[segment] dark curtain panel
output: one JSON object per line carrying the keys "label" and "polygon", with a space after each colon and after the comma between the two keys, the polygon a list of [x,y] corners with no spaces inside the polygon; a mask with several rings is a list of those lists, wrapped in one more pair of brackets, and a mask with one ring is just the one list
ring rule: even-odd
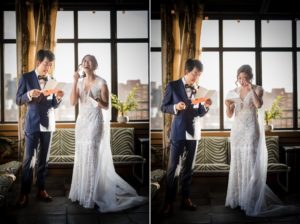
{"label": "dark curtain panel", "polygon": [[[19,78],[24,73],[33,70],[35,67],[35,58],[36,52],[40,49],[49,49],[54,51],[55,43],[55,31],[56,19],[58,4],[58,0],[29,0],[25,1],[21,0],[16,0],[16,11],[17,33],[17,72]],[[26,111],[26,106],[21,106],[19,110],[18,133],[19,143],[19,160],[21,159],[24,147],[24,123]]]}
{"label": "dark curtain panel", "polygon": [[[203,11],[203,6],[197,3],[192,3],[181,1],[176,2],[178,3],[168,4],[161,4],[161,11],[162,47],[162,80],[164,89],[169,81],[178,79],[184,75],[184,69],[185,61],[189,58],[200,58],[200,39]],[[167,162],[167,156],[170,144],[168,138],[172,121],[172,116],[168,114],[164,114],[163,144],[163,166],[166,166]]]}

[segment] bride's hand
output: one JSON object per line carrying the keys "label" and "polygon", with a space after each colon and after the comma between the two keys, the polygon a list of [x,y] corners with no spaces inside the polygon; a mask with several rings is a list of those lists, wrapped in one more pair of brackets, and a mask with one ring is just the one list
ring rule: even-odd
{"label": "bride's hand", "polygon": [[225,104],[228,108],[229,107],[233,104],[235,103],[231,100],[225,100]]}
{"label": "bride's hand", "polygon": [[74,83],[75,82],[77,82],[80,77],[79,73],[76,71],[73,76]]}
{"label": "bride's hand", "polygon": [[247,86],[249,91],[251,91],[253,88],[253,86],[251,82],[246,82],[246,86]]}

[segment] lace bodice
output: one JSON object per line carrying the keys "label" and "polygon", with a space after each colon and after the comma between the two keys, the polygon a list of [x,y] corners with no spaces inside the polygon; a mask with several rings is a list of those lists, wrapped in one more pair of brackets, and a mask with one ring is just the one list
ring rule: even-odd
{"label": "lace bodice", "polygon": [[102,110],[98,107],[97,108],[91,98],[95,99],[99,99],[100,98],[102,85],[106,85],[106,81],[100,77],[98,76],[97,75],[94,82],[92,85],[89,90],[85,90],[84,86],[84,82],[83,79],[79,81],[77,86],[79,91],[79,111],[80,113],[84,113],[88,111],[98,112],[100,116],[102,114]]}
{"label": "lace bodice", "polygon": [[[236,100],[235,103],[234,120],[231,131],[231,139],[234,143],[242,145],[250,145],[250,144],[254,146],[258,140],[259,132],[257,116],[257,109],[253,102],[253,91],[249,91],[242,100],[239,96],[239,100]],[[256,87],[256,92],[263,91],[261,87]],[[240,97],[239,89],[235,89],[236,92]],[[247,136],[245,136],[245,132],[247,129]]]}

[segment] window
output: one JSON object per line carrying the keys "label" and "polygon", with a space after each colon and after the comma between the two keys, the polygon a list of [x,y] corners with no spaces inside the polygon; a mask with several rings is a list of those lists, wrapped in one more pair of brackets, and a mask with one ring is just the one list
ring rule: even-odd
{"label": "window", "polygon": [[203,20],[202,23],[201,37],[200,44],[201,47],[219,47],[219,21],[217,20]]}
{"label": "window", "polygon": [[120,38],[148,38],[148,12],[146,11],[128,11],[122,10],[124,11],[118,11],[117,14],[117,37]]}
{"label": "window", "polygon": [[[137,84],[139,86],[137,94],[138,102],[138,110],[128,114],[131,121],[145,120],[149,120],[148,107],[149,109],[148,76],[149,71],[148,64],[148,45],[149,41],[148,34],[148,11],[138,10],[134,11],[117,11],[115,14],[110,11],[58,11],[56,34],[57,38],[55,77],[58,81],[66,82],[65,91],[65,96],[61,105],[57,110],[56,116],[58,121],[74,121],[76,118],[75,108],[70,105],[69,101],[69,97],[73,80],[73,75],[85,54],[91,54],[95,56],[98,62],[98,69],[94,72],[106,80],[110,91],[117,93],[122,100],[126,97],[130,89]],[[116,15],[116,24],[111,23],[111,15]],[[110,33],[117,33],[118,40]],[[134,27],[134,30],[128,30],[127,27]],[[112,65],[112,58],[115,58],[114,63]],[[116,121],[116,116],[111,118]],[[73,26],[78,23],[78,27]],[[78,16],[73,17],[76,13]]]}
{"label": "window", "polygon": [[202,62],[204,67],[203,72],[199,79],[199,83],[200,87],[204,88],[213,93],[212,97],[211,98],[213,103],[209,111],[202,119],[202,128],[207,129],[220,129],[220,109],[219,111],[220,105],[220,96],[219,87],[220,83],[219,74],[220,74],[219,67],[219,52],[203,52],[201,55],[201,59],[200,59]]}
{"label": "window", "polygon": [[290,20],[284,21],[266,20],[262,20],[261,23],[261,32],[262,46],[260,47],[292,47],[292,24]]}
{"label": "window", "polygon": [[16,39],[16,15],[15,11],[4,11],[4,39]]}
{"label": "window", "polygon": [[[252,68],[254,75],[255,76],[255,53],[253,52],[224,52],[223,63],[223,76],[224,74],[223,94],[224,98],[225,98],[228,92],[233,89],[237,87],[236,83],[237,79],[237,71],[240,66],[244,64],[249,64]],[[224,128],[226,129],[231,128],[231,126],[233,118],[230,119],[226,116],[226,112],[224,108]],[[256,83],[255,78],[254,76],[253,83]],[[222,104],[224,107],[224,100]]]}
{"label": "window", "polygon": [[297,46],[299,49],[300,45],[300,22],[298,21],[297,21],[296,25],[297,33],[296,31],[297,41]]}
{"label": "window", "polygon": [[148,119],[149,115],[148,114],[148,44],[142,43],[118,43],[117,49],[118,53],[118,58],[117,56],[118,64],[118,91],[120,100],[122,101],[126,100],[129,92],[133,87],[137,86],[136,98],[138,102],[138,108],[134,111],[128,112],[129,119],[139,120],[143,120]]}
{"label": "window", "polygon": [[158,129],[162,129],[163,127],[163,115],[160,109],[162,101],[162,91],[163,93],[162,86],[162,71],[161,56],[161,52],[151,52],[151,97],[150,95],[151,103],[151,129],[153,130]]}
{"label": "window", "polygon": [[0,83],[1,87],[1,95],[3,94],[4,101],[0,103],[0,108],[1,122],[16,122],[18,119],[18,107],[15,102],[16,93],[17,89],[17,60],[16,53],[17,55],[16,46],[16,26],[15,11],[3,11],[4,26],[1,32],[3,35],[3,39],[0,40],[3,48],[3,57],[2,62],[0,62],[3,66],[3,79],[3,83]]}
{"label": "window", "polygon": [[74,68],[75,67],[73,58],[74,58],[74,43],[59,43],[56,45],[55,54],[56,59],[55,62],[55,68],[53,74],[57,82],[65,82],[64,91],[64,96],[60,105],[55,111],[56,119],[58,121],[75,121],[75,109],[71,105],[69,101],[71,90],[73,80]]}
{"label": "window", "polygon": [[148,26],[148,11],[117,11],[117,56],[118,92],[119,98],[124,101],[127,97],[129,92],[133,87],[137,86],[136,96],[138,103],[138,108],[134,111],[130,111],[128,114],[130,120],[149,120],[149,84],[148,80],[149,74],[149,49]]}
{"label": "window", "polygon": [[85,39],[83,38],[90,39],[101,38],[103,39],[110,38],[110,12],[108,11],[79,11],[78,14],[78,38],[80,38]]}
{"label": "window", "polygon": [[[276,96],[281,95],[283,98],[281,102],[281,108],[283,112],[282,117],[273,121],[272,124],[275,128],[293,128],[293,111],[297,109],[293,107],[293,99],[294,95],[293,90],[293,77],[297,74],[293,74],[293,65],[292,42],[292,20],[261,20],[261,27],[262,49],[261,54],[262,76],[262,85],[265,91],[264,94],[264,106],[268,109],[270,108]],[[283,52],[282,48],[285,48]]]}
{"label": "window", "polygon": [[[66,38],[74,38],[74,12],[72,11],[58,11],[57,15],[56,30],[56,37],[57,39]],[[62,21],[64,22],[61,22]]]}
{"label": "window", "polygon": [[[292,30],[292,25],[293,21],[289,20],[250,20],[215,20],[203,20],[201,35],[200,45],[202,49],[201,59],[204,65],[204,70],[203,74],[200,78],[200,85],[216,92],[213,98],[213,103],[210,113],[203,117],[203,129],[230,129],[232,124],[232,119],[228,119],[225,113],[224,99],[228,91],[236,87],[235,83],[237,70],[242,64],[248,64],[252,67],[254,76],[253,83],[260,85],[264,88],[264,107],[269,108],[277,95],[282,95],[284,99],[281,106],[283,110],[283,117],[272,122],[276,129],[289,129],[294,128],[294,119],[293,115],[295,110],[299,111],[297,121],[299,129],[300,117],[300,105],[299,94],[300,82],[297,78],[298,97],[297,108],[294,108],[293,100],[295,95],[293,88],[293,81],[296,75],[293,71],[293,64],[294,58],[292,41],[293,31],[297,34],[297,43],[298,48],[300,44],[299,37],[299,22],[295,20],[297,30]],[[297,52],[297,73],[299,74],[300,65],[299,52]],[[261,22],[261,29],[256,33],[255,25]],[[261,46],[258,45],[257,39],[261,39]],[[218,26],[222,22],[223,27]],[[220,94],[220,87],[223,91]],[[223,37],[220,41],[218,37]]]}
{"label": "window", "polygon": [[151,83],[151,96],[150,94],[151,104],[151,130],[159,130],[163,129],[163,115],[160,109],[162,101],[163,94],[162,83],[162,62],[161,57],[162,59],[161,50],[161,20],[157,20],[153,19],[151,22],[151,58],[150,62],[151,68],[151,77],[150,75]]}
{"label": "window", "polygon": [[161,47],[161,20],[151,20],[151,46],[152,48],[157,47],[157,48]]}
{"label": "window", "polygon": [[[95,56],[99,65],[96,74],[102,77],[107,81],[109,89],[113,93],[118,94],[121,98],[127,96],[128,91],[137,84],[139,87],[136,95],[139,103],[137,111],[131,112],[129,115],[131,121],[148,121],[149,119],[149,54],[148,10],[143,6],[136,7],[141,9],[123,10],[118,7],[118,10],[113,9],[89,10],[77,10],[75,5],[74,9],[63,9],[57,13],[56,30],[56,35],[57,41],[54,54],[56,58],[54,66],[53,76],[59,82],[65,82],[64,88],[65,96],[60,106],[56,111],[56,120],[62,122],[75,122],[78,109],[70,105],[69,98],[73,79],[73,75],[82,59],[84,55],[91,54]],[[17,88],[16,39],[16,15],[15,11],[1,11],[3,22],[3,28],[1,29],[0,42],[3,56],[0,63],[3,68],[2,78],[0,80],[2,100],[0,104],[0,122],[17,122],[18,116],[18,108],[15,103],[15,97]],[[116,121],[116,116],[113,112],[112,117],[112,121]]]}
{"label": "window", "polygon": [[255,42],[254,21],[252,20],[224,20],[223,23],[223,46],[226,47],[253,47],[255,46]]}
{"label": "window", "polygon": [[282,117],[271,122],[275,128],[293,128],[293,83],[292,60],[292,52],[262,52],[262,85],[264,89],[264,104],[265,108],[270,109],[273,101],[279,95],[283,97],[281,103],[281,108],[283,112]]}
{"label": "window", "polygon": [[16,44],[4,44],[4,86],[5,86],[4,90],[5,107],[5,111],[4,115],[5,121],[13,122],[18,120],[18,107],[15,102],[17,87],[17,63],[16,58],[17,60],[16,53]]}
{"label": "window", "polygon": [[297,52],[297,88],[298,92],[297,99],[298,99],[297,106],[298,110],[297,108],[298,112],[297,113],[298,119],[298,129],[300,126],[300,91],[299,93],[300,87],[300,77],[299,79],[300,75],[300,52]]}

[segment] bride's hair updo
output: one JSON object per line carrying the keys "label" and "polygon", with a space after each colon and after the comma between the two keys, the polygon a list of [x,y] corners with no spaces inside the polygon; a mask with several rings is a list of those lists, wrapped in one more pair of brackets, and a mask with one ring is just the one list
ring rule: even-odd
{"label": "bride's hair updo", "polygon": [[91,59],[93,66],[93,70],[96,70],[98,67],[98,63],[96,57],[93,55],[88,54],[84,56],[81,63],[82,64],[84,60],[88,57]]}
{"label": "bride's hair updo", "polygon": [[240,73],[245,73],[247,77],[248,80],[251,81],[252,81],[253,77],[252,69],[250,65],[246,64],[241,66],[240,66],[237,71],[237,78],[236,85],[238,82],[238,77]]}

